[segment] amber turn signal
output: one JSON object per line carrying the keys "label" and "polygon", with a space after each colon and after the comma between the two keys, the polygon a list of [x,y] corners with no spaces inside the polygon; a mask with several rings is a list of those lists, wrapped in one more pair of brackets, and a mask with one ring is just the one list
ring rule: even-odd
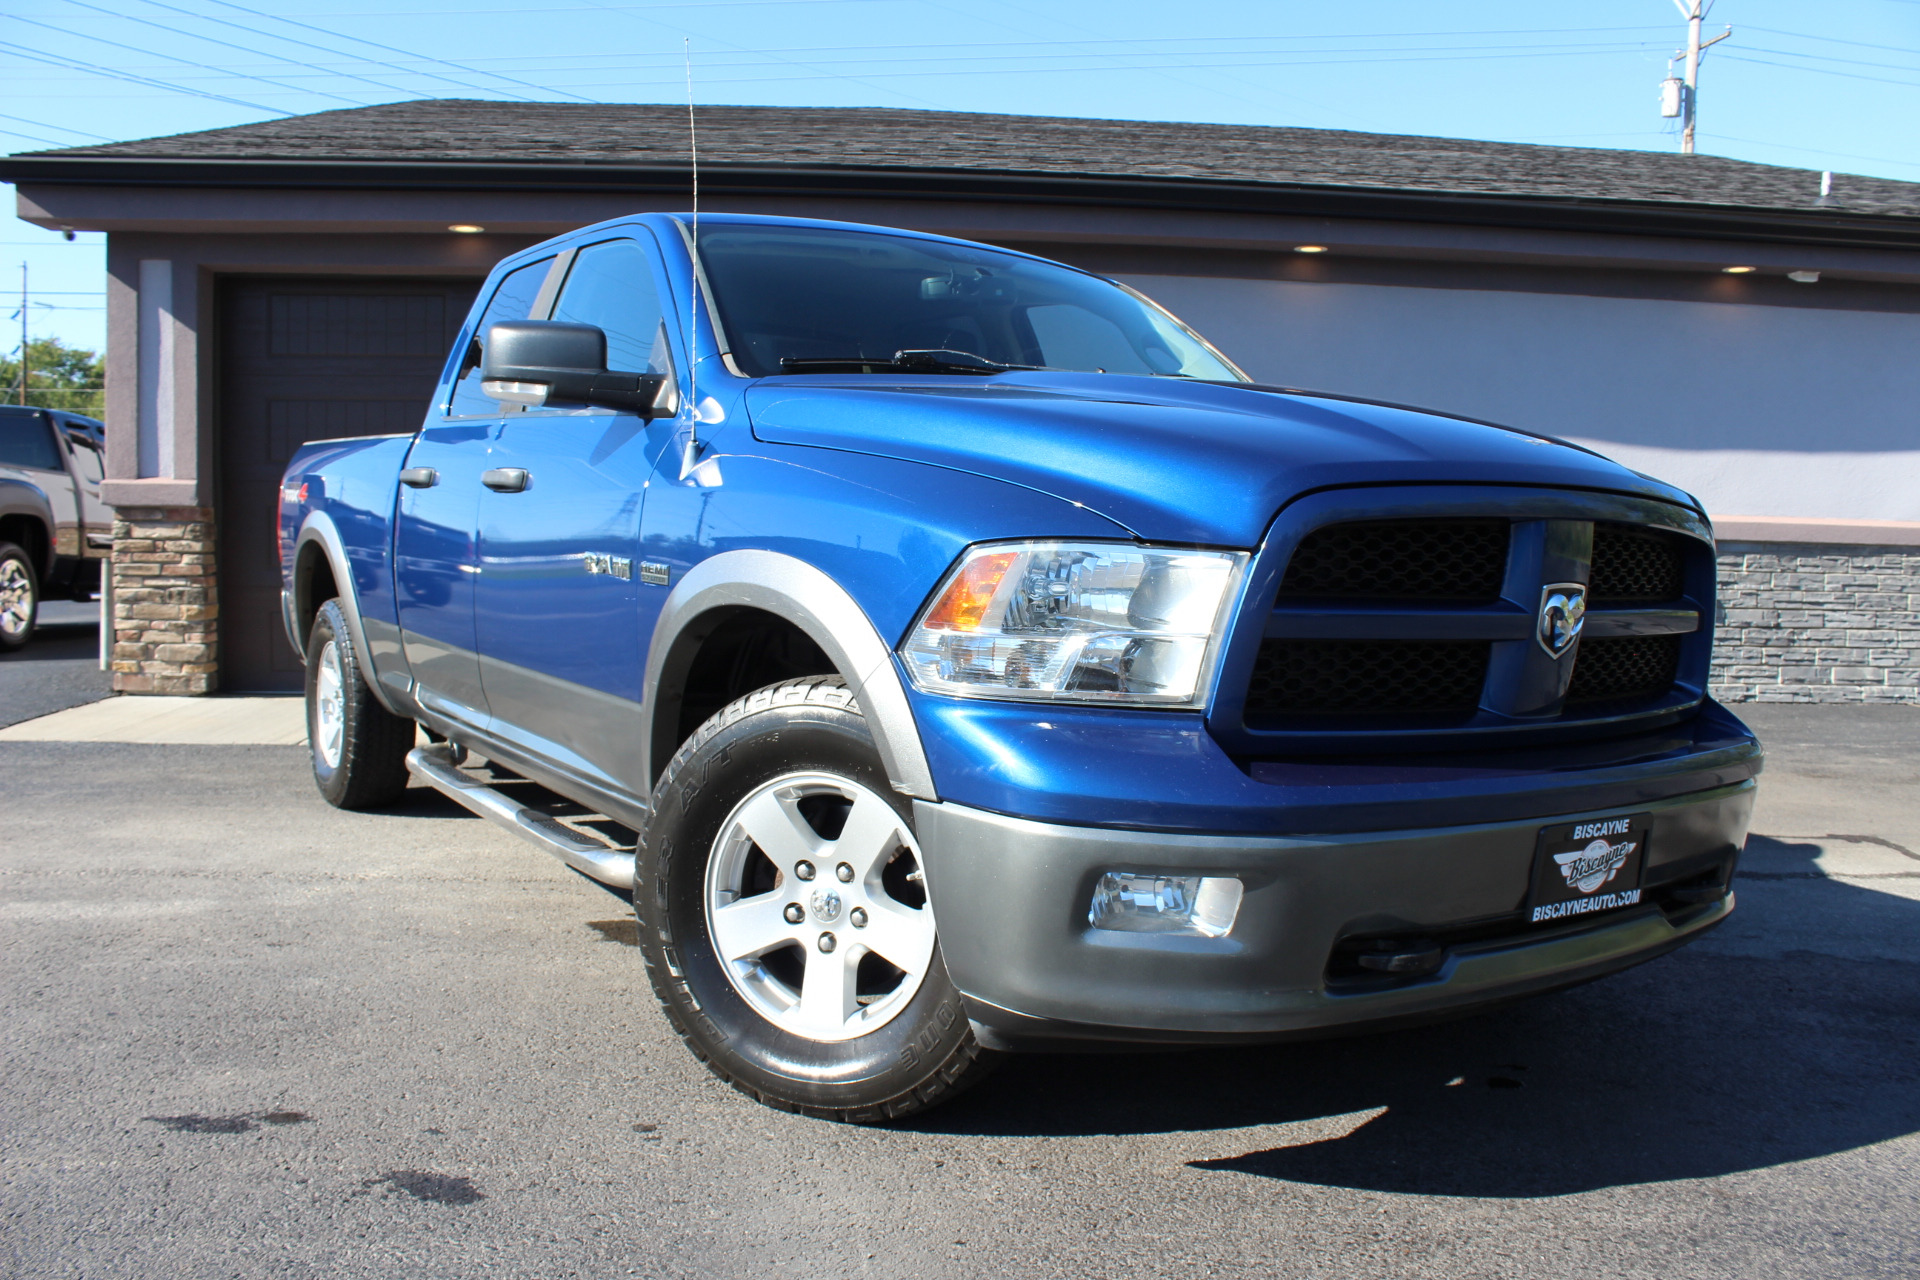
{"label": "amber turn signal", "polygon": [[977,557],[967,562],[925,616],[920,626],[930,630],[973,631],[978,629],[1004,576],[1018,557],[1018,552],[1006,552]]}

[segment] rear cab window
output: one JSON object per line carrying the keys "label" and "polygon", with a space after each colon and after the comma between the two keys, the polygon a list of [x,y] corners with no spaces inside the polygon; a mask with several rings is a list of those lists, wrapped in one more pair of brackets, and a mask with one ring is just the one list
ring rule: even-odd
{"label": "rear cab window", "polygon": [[64,473],[66,469],[47,414],[31,411],[0,412],[0,466],[14,467]]}

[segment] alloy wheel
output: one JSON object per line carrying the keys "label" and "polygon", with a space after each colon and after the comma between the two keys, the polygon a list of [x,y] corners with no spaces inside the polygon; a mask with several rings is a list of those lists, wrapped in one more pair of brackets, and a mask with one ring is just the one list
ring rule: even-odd
{"label": "alloy wheel", "polygon": [[756,1012],[780,1028],[812,1041],[835,1042],[856,1039],[885,1025],[912,1001],[931,965],[937,935],[924,887],[920,852],[908,825],[885,797],[847,778],[821,771],[775,777],[746,795],[722,824],[708,859],[706,894],[708,933],[729,983]]}

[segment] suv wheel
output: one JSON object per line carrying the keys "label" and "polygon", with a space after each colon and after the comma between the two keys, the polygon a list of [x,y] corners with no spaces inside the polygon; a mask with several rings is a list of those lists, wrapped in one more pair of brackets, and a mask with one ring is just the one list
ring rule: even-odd
{"label": "suv wheel", "polygon": [[344,615],[336,599],[322,605],[310,630],[306,658],[306,710],[313,770],[320,793],[333,806],[353,810],[378,807],[398,799],[408,784],[405,758],[415,742],[416,726],[412,720],[394,715],[378,702],[362,677]]}
{"label": "suv wheel", "polygon": [[24,646],[30,638],[36,624],[39,587],[33,563],[24,550],[13,544],[0,542],[0,650],[12,650]]}
{"label": "suv wheel", "polygon": [[635,901],[643,949],[655,992],[684,1042],[721,1078],[767,1104],[833,1119],[865,1123],[902,1117],[944,1100],[984,1075],[992,1058],[975,1043],[961,1001],[943,966],[908,801],[891,790],[864,718],[842,680],[813,678],[768,686],[722,709],[683,745],[660,779],[636,870]]}

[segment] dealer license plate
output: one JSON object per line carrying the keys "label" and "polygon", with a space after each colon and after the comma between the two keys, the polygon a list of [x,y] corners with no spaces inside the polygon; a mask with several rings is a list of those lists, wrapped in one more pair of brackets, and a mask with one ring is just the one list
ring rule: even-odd
{"label": "dealer license plate", "polygon": [[1542,828],[1538,837],[1528,909],[1529,923],[1549,923],[1635,906],[1641,901],[1640,883],[1651,816],[1644,813],[1623,817],[1591,820]]}

